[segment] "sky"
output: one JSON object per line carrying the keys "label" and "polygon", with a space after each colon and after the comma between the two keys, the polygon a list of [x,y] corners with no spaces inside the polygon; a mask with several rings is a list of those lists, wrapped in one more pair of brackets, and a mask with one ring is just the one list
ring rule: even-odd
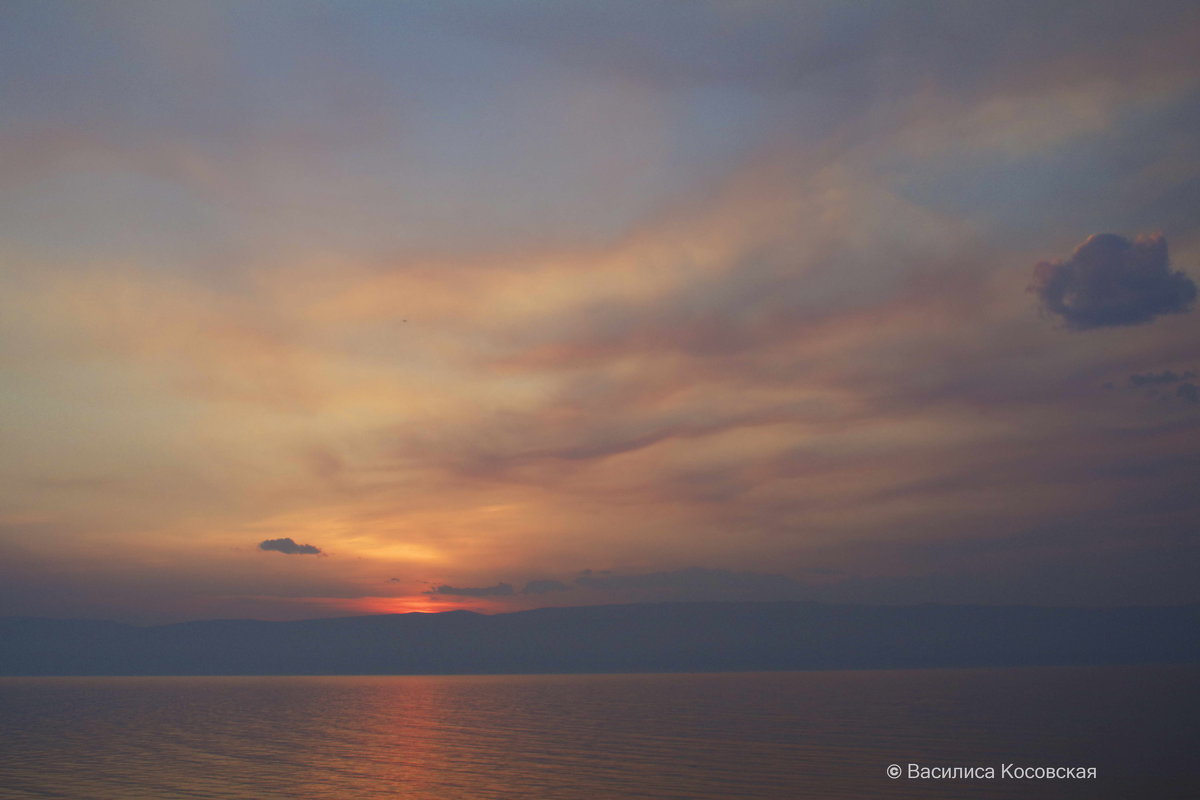
{"label": "sky", "polygon": [[714,600],[1080,605],[1084,607],[1200,602],[1200,323],[1200,6],[1193,2],[475,2],[81,2],[9,0],[0,18],[0,615],[104,618],[144,624],[208,618],[282,619],[462,609],[492,613],[552,605]]}

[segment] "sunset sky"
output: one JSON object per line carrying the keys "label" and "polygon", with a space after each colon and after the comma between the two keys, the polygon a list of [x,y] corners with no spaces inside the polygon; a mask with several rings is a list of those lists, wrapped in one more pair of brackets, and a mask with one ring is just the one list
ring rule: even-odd
{"label": "sunset sky", "polygon": [[222,617],[273,619],[464,608],[482,611],[640,601],[805,599],[873,603],[951,602],[1098,605],[1200,602],[1200,139],[1200,4],[1193,2],[405,2],[9,2],[0,18],[0,615],[97,617],[143,623]]}

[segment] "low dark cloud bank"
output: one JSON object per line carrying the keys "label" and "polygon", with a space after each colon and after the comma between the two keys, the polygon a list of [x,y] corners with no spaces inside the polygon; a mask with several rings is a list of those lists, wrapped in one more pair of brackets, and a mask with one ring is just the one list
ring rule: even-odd
{"label": "low dark cloud bank", "polygon": [[514,595],[514,589],[512,585],[507,583],[500,583],[493,586],[483,587],[455,587],[447,585],[439,585],[425,594],[470,597],[486,597],[509,596]]}
{"label": "low dark cloud bank", "polygon": [[571,587],[561,581],[549,579],[537,580],[529,581],[522,590],[522,594],[533,594],[540,595],[557,592],[568,591]]}
{"label": "low dark cloud bank", "polygon": [[1070,329],[1078,330],[1149,323],[1160,315],[1188,312],[1197,294],[1196,284],[1183,271],[1170,271],[1166,239],[1160,234],[1140,235],[1133,241],[1115,234],[1098,234],[1090,237],[1067,259],[1039,263],[1035,268],[1031,291],[1035,292],[1046,310],[1062,318]]}
{"label": "low dark cloud bank", "polygon": [[309,554],[318,555],[322,552],[318,547],[308,544],[297,544],[294,540],[289,537],[265,540],[259,544],[259,549],[266,551],[274,551],[289,555],[298,555]]}
{"label": "low dark cloud bank", "polygon": [[576,583],[586,588],[619,592],[632,591],[648,591],[682,595],[691,599],[702,599],[732,597],[743,599],[788,598],[800,595],[804,587],[801,583],[784,575],[753,572],[738,572],[722,569],[692,567],[686,569],[639,574],[617,574],[587,570],[575,579]]}

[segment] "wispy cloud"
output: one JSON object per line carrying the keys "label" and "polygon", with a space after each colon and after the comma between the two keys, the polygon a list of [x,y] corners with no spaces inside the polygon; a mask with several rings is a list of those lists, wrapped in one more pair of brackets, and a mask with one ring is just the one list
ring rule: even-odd
{"label": "wispy cloud", "polygon": [[[1196,594],[1167,564],[1200,512],[1191,492],[1200,315],[1193,314],[1199,238],[1199,6],[1176,2],[1019,4],[614,3],[340,4],[322,10],[324,25],[291,3],[161,10],[156,4],[26,8],[0,25],[0,66],[7,75],[0,184],[0,364],[5,374],[0,493],[6,519],[53,519],[37,537],[6,527],[0,539],[30,554],[47,589],[21,595],[46,603],[61,565],[78,592],[137,609],[174,590],[189,595],[173,605],[300,616],[315,608],[388,610],[671,599],[833,596],[904,600],[937,585],[970,600],[972,573],[994,598],[1060,594],[1070,603]],[[1043,583],[1077,549],[1082,571],[1056,589]],[[339,558],[245,558],[245,540],[277,553]],[[1103,529],[1094,548],[1056,531]],[[66,567],[94,554],[93,578]],[[137,570],[108,552],[143,553]],[[1086,231],[1164,231],[1127,237]]]}
{"label": "wispy cloud", "polygon": [[1176,373],[1170,369],[1159,373],[1150,372],[1141,374],[1129,375],[1128,382],[1131,387],[1138,388],[1167,385],[1195,379],[1195,372],[1190,370],[1180,373]]}

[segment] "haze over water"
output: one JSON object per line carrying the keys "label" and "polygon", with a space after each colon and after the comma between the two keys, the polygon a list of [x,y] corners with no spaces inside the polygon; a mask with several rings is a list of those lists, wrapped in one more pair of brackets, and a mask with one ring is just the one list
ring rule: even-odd
{"label": "haze over water", "polygon": [[[261,800],[358,798],[610,800],[839,798],[1186,797],[1200,789],[1188,758],[1200,731],[1195,666],[649,675],[140,678],[7,678],[0,681],[6,745],[0,752],[0,798]],[[888,764],[930,766],[1096,766],[1095,780],[889,780]]]}

